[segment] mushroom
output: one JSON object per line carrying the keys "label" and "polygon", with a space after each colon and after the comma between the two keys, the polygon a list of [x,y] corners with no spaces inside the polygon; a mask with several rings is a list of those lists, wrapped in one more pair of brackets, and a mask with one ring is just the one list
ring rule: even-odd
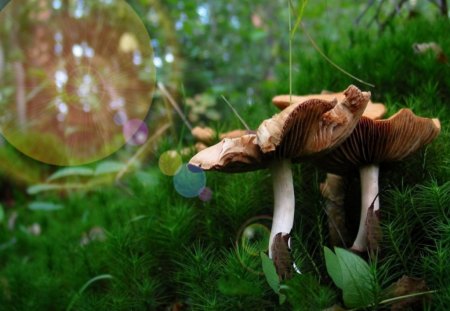
{"label": "mushroom", "polygon": [[262,123],[255,134],[249,134],[233,139],[226,139],[200,152],[190,160],[190,164],[195,165],[205,170],[216,170],[228,172],[242,172],[264,168],[269,168],[271,172],[274,194],[274,210],[272,228],[269,243],[269,255],[272,256],[272,245],[274,236],[281,232],[284,236],[292,230],[294,216],[295,200],[291,167],[292,161],[297,162],[316,155],[327,152],[347,138],[356,125],[364,110],[370,97],[370,93],[362,92],[354,86],[350,86],[344,93],[346,97],[342,102],[313,99],[287,107],[283,111]]}
{"label": "mushroom", "polygon": [[[328,218],[328,222],[330,241],[331,245],[337,246],[344,245],[345,247],[345,242],[348,238],[348,233],[345,224],[345,211],[344,207],[345,191],[345,179],[343,176],[327,173],[325,182],[320,184],[321,193],[326,200],[325,207]],[[275,96],[272,100],[273,104],[282,111],[292,103],[298,103],[303,102],[312,98],[316,98],[324,100],[331,100],[335,99],[339,102],[346,99],[345,98],[344,92],[333,93],[328,91],[322,91],[322,94],[315,94],[299,96],[297,95],[281,95]],[[383,117],[387,110],[383,103],[373,103],[369,100],[366,108],[364,111],[363,116],[375,120]]]}
{"label": "mushroom", "polygon": [[373,202],[374,212],[379,210],[378,186],[379,168],[380,163],[401,160],[436,138],[440,131],[440,124],[438,119],[432,119],[415,116],[410,109],[402,109],[387,120],[373,120],[363,116],[352,133],[342,144],[326,155],[315,160],[315,164],[333,174],[343,175],[354,169],[359,169],[361,181],[361,214],[358,234],[351,249],[358,252],[363,252],[367,250],[367,236],[366,219],[369,208]]}

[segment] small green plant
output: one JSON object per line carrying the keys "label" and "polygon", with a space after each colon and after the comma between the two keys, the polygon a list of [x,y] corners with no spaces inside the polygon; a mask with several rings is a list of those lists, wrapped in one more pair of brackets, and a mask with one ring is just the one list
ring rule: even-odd
{"label": "small green plant", "polygon": [[[336,286],[342,290],[344,304],[352,310],[361,310],[378,306],[392,304],[404,300],[435,293],[435,290],[415,292],[414,281],[417,283],[417,281],[407,277],[402,278],[400,281],[381,291],[377,282],[376,270],[360,257],[352,252],[339,248],[335,248],[334,254],[329,248],[325,247],[324,251],[327,271]],[[391,288],[397,286],[406,287],[406,293],[404,290],[403,295],[395,297],[391,296],[397,292]]]}

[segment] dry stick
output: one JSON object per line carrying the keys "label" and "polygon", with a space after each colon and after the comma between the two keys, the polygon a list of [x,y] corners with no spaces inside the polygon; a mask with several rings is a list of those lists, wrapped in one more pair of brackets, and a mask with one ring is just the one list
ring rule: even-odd
{"label": "dry stick", "polygon": [[372,84],[364,81],[363,80],[358,78],[345,70],[336,64],[327,56],[325,54],[318,46],[309,33],[306,29],[305,25],[302,22],[301,25],[302,29],[310,42],[316,51],[328,62],[334,67],[348,76],[358,81],[359,82],[372,87],[376,86]]}
{"label": "dry stick", "polygon": [[227,104],[240,121],[246,129],[248,131],[250,131],[250,129],[246,122],[243,119],[236,110],[226,98],[222,95],[221,96],[222,98]]}
{"label": "dry stick", "polygon": [[116,182],[119,183],[121,179],[129,170],[129,169],[133,163],[137,161],[137,160],[157,138],[161,136],[164,132],[170,128],[170,124],[167,123],[160,128],[159,128],[157,132],[147,140],[147,142],[139,148],[139,149],[128,161],[125,165],[119,172],[116,177]]}
{"label": "dry stick", "polygon": [[179,106],[165,87],[163,83],[159,82],[157,83],[159,89],[163,95],[163,96],[167,98],[169,102],[177,113],[178,113],[180,117],[183,121],[188,129],[189,129],[191,132],[193,128],[192,126],[186,118],[184,114]]}

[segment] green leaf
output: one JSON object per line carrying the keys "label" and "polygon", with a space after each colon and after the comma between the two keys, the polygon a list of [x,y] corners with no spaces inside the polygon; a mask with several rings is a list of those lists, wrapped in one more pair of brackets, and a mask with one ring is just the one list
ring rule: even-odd
{"label": "green leaf", "polygon": [[278,294],[280,289],[279,287],[280,285],[279,278],[274,265],[273,261],[263,252],[260,253],[260,254],[262,262],[262,268],[267,281],[270,287]]}
{"label": "green leaf", "polygon": [[329,248],[325,247],[324,248],[324,252],[327,271],[330,276],[335,284],[338,288],[343,289],[343,282],[342,273],[340,265],[338,258]]}
{"label": "green leaf", "polygon": [[361,258],[355,254],[346,250],[339,248],[335,248],[335,252],[339,262],[342,274],[342,281],[343,299],[346,306],[351,308],[367,306],[374,302],[373,286],[375,282],[371,273],[369,265]]}
{"label": "green leaf", "polygon": [[51,181],[62,178],[76,176],[90,176],[94,175],[94,171],[90,168],[84,167],[67,167],[69,168],[64,168],[57,171],[53,174],[46,180]]}
{"label": "green leaf", "polygon": [[33,202],[28,205],[28,207],[29,209],[35,211],[53,211],[63,209],[63,205],[56,204],[49,202]]}
{"label": "green leaf", "polygon": [[38,184],[27,188],[27,193],[31,195],[34,195],[41,192],[57,190],[61,188],[60,185],[48,184]]}
{"label": "green leaf", "polygon": [[125,166],[125,164],[120,162],[112,161],[107,161],[103,162],[98,165],[97,166],[95,170],[95,175],[100,175],[107,174],[116,173],[123,169]]}
{"label": "green leaf", "polygon": [[286,295],[280,293],[279,296],[279,304],[281,305],[286,301],[287,297]]}
{"label": "green leaf", "polygon": [[5,217],[5,213],[2,205],[0,203],[0,223],[2,223]]}

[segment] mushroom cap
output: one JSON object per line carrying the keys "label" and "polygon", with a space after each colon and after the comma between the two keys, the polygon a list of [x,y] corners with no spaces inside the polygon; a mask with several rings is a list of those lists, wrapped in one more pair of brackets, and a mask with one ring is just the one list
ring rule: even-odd
{"label": "mushroom cap", "polygon": [[[336,101],[341,102],[345,99],[344,91],[340,92],[332,93],[313,94],[300,96],[296,95],[278,95],[273,98],[272,101],[275,106],[281,110],[283,110],[291,104],[295,104],[299,103],[304,102],[311,99],[318,99],[328,101],[338,100]],[[362,116],[374,119],[380,119],[384,116],[387,111],[386,107],[381,103],[373,103],[370,99]]]}
{"label": "mushroom cap", "polygon": [[328,101],[321,99],[311,99],[291,105],[270,119],[264,121],[259,127],[257,131],[257,142],[264,154],[271,154],[277,158],[288,158],[298,161],[316,154],[326,152],[333,148],[347,138],[353,130],[365,109],[370,98],[370,92],[362,92],[351,84],[344,93],[345,98],[341,102],[333,101]]}
{"label": "mushroom cap", "polygon": [[331,152],[315,161],[316,165],[334,174],[342,175],[351,170],[365,165],[378,164],[382,162],[399,161],[416,151],[436,138],[440,132],[440,124],[438,119],[431,119],[416,116],[410,109],[402,109],[388,119],[382,120],[374,120],[362,117],[358,124],[350,136],[339,146]]}
{"label": "mushroom cap", "polygon": [[245,172],[261,169],[267,167],[268,163],[265,159],[259,147],[256,143],[256,134],[247,134],[240,137],[234,138],[226,138],[218,143],[199,152],[190,160],[189,164],[194,165],[204,170],[216,170],[230,173]]}
{"label": "mushroom cap", "polygon": [[234,130],[220,134],[219,137],[220,139],[231,138],[237,138],[247,134],[254,134],[255,132],[256,131],[236,129],[238,130]]}

